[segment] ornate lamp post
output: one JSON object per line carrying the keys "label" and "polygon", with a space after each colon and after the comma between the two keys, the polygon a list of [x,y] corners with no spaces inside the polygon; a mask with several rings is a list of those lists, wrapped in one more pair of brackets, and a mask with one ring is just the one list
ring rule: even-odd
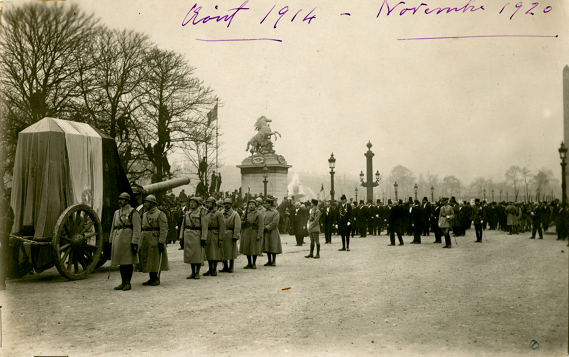
{"label": "ornate lamp post", "polygon": [[506,201],[508,201],[508,191],[506,191]]}
{"label": "ornate lamp post", "polygon": [[434,202],[434,186],[431,186],[431,202]]}
{"label": "ornate lamp post", "polygon": [[500,196],[500,203],[502,200],[501,199],[503,190],[501,188],[499,192]]}
{"label": "ornate lamp post", "polygon": [[395,200],[398,201],[398,185],[396,181],[394,184],[395,198]]}
{"label": "ornate lamp post", "polygon": [[492,202],[494,202],[494,189],[491,190],[492,198]]}
{"label": "ornate lamp post", "polygon": [[536,199],[539,204],[540,200],[540,189],[538,186],[536,194]]}
{"label": "ornate lamp post", "polygon": [[376,173],[376,180],[374,183],[373,178],[373,166],[372,159],[375,154],[370,150],[372,146],[371,142],[368,141],[367,147],[368,151],[363,155],[366,156],[366,165],[367,181],[363,182],[364,178],[363,170],[360,174],[360,178],[361,186],[367,188],[367,201],[371,200],[373,203],[373,188],[379,186],[379,172]]}
{"label": "ornate lamp post", "polygon": [[334,196],[335,192],[334,191],[334,171],[336,159],[335,160],[334,156],[332,152],[331,156],[328,161],[329,163],[330,172],[331,178],[331,189],[330,193],[331,197],[331,200],[334,201]]}
{"label": "ornate lamp post", "polygon": [[267,189],[268,177],[268,173],[269,171],[267,166],[265,162],[265,165],[263,169],[263,173],[264,181],[263,179],[264,187],[264,196],[266,199],[267,195]]}
{"label": "ornate lamp post", "polygon": [[564,207],[567,202],[566,185],[566,155],[568,150],[565,146],[563,142],[562,142],[560,147],[558,150],[560,155],[562,172],[562,204]]}
{"label": "ornate lamp post", "polygon": [[355,191],[355,195],[356,205],[358,201],[358,189],[356,186]]}
{"label": "ornate lamp post", "polygon": [[486,193],[486,189],[484,187],[483,192],[483,200],[486,200],[486,196],[485,198]]}
{"label": "ornate lamp post", "polygon": [[414,186],[415,200],[417,200],[418,186],[416,183]]}

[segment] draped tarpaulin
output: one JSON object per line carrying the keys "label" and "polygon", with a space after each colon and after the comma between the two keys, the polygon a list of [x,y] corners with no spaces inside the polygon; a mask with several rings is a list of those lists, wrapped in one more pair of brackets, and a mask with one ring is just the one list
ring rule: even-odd
{"label": "draped tarpaulin", "polygon": [[19,133],[15,160],[11,203],[15,216],[12,232],[18,234],[23,226],[33,226],[35,237],[47,237],[52,236],[55,223],[62,212],[69,206],[79,203],[85,203],[92,207],[100,217],[103,209],[103,161],[101,136],[88,124],[66,121],[50,118],[44,118]]}

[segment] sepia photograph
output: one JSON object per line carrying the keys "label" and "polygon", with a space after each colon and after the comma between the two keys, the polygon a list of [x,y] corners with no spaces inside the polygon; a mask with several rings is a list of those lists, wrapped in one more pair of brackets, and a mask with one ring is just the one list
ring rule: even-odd
{"label": "sepia photograph", "polygon": [[268,1],[264,0],[0,0],[0,356],[18,356],[513,356],[569,356],[569,211],[567,199],[569,124],[569,4],[563,1],[449,0]]}

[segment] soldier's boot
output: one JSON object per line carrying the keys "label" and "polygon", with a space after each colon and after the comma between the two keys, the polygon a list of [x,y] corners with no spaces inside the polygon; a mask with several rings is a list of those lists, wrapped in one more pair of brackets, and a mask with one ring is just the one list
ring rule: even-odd
{"label": "soldier's boot", "polygon": [[217,266],[218,262],[216,261],[215,260],[212,264],[212,271],[210,275],[213,276],[217,276]]}
{"label": "soldier's boot", "polygon": [[151,274],[152,282],[148,285],[153,286],[161,285],[160,284],[160,280],[158,276],[158,272],[153,272],[149,274]]}
{"label": "soldier's boot", "polygon": [[320,244],[318,244],[316,245],[317,249],[317,253],[314,257],[315,259],[319,259],[320,257],[319,253],[320,251]]}
{"label": "soldier's boot", "polygon": [[232,258],[229,262],[229,269],[226,271],[229,273],[233,273],[234,269],[234,261]]}
{"label": "soldier's boot", "polygon": [[195,274],[194,279],[200,279],[200,274],[201,264],[194,264],[195,266]]}
{"label": "soldier's boot", "polygon": [[196,267],[195,269],[195,264],[192,263],[191,266],[192,274],[185,279],[194,279],[196,275],[195,273]]}
{"label": "soldier's boot", "polygon": [[256,262],[257,256],[252,256],[252,263],[251,267],[252,269],[256,269]]}
{"label": "soldier's boot", "polygon": [[272,266],[276,266],[276,253],[268,253],[266,254],[271,254],[272,256],[272,261],[270,265]]}
{"label": "soldier's boot", "polygon": [[125,291],[131,290],[131,280],[133,275],[134,267],[133,265],[125,265],[125,285],[122,290]]}
{"label": "soldier's boot", "polygon": [[218,272],[228,272],[229,268],[228,270],[228,264],[227,260],[224,260],[223,263],[223,269],[222,269]]}
{"label": "soldier's boot", "polygon": [[114,286],[114,290],[121,290],[124,288],[125,284],[125,272],[124,265],[120,265],[119,267],[121,278],[121,284],[115,287]]}
{"label": "soldier's boot", "polygon": [[315,256],[313,255],[314,249],[314,244],[311,244],[310,247],[310,254],[304,257],[307,258],[312,258]]}
{"label": "soldier's boot", "polygon": [[211,275],[212,271],[212,262],[210,261],[208,261],[208,271],[202,275],[207,276]]}

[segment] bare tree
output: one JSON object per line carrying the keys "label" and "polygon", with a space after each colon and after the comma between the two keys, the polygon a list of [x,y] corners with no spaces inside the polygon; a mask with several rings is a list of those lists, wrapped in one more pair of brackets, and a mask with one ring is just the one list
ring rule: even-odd
{"label": "bare tree", "polygon": [[529,186],[530,181],[532,176],[531,171],[527,167],[523,167],[520,171],[520,174],[522,178],[524,183],[524,187],[525,199],[528,202],[531,194],[531,189]]}
{"label": "bare tree", "polygon": [[461,194],[460,193],[461,185],[461,181],[457,178],[453,176],[447,176],[443,178],[443,186],[445,191],[449,196],[453,196]]}
{"label": "bare tree", "polygon": [[18,132],[39,120],[48,116],[63,118],[67,117],[75,99],[81,94],[74,81],[79,70],[80,58],[84,56],[87,45],[100,28],[96,19],[80,10],[77,5],[71,5],[55,3],[49,4],[28,3],[21,5],[15,5],[3,11],[3,28],[1,48],[2,56],[0,62],[0,78],[3,104],[2,109],[2,131],[6,134],[1,137],[4,154],[8,157],[6,169],[11,172]]}
{"label": "bare tree", "polygon": [[398,165],[392,169],[391,173],[389,177],[389,180],[392,186],[396,181],[398,185],[398,193],[399,191],[398,197],[406,197],[413,191],[412,187],[415,181],[415,177],[411,170],[401,165]]}
{"label": "bare tree", "polygon": [[518,201],[517,200],[517,199],[519,192],[519,188],[521,172],[521,168],[518,166],[513,165],[507,170],[505,174],[506,182],[507,184],[511,184],[513,188],[514,192],[514,200]]}

